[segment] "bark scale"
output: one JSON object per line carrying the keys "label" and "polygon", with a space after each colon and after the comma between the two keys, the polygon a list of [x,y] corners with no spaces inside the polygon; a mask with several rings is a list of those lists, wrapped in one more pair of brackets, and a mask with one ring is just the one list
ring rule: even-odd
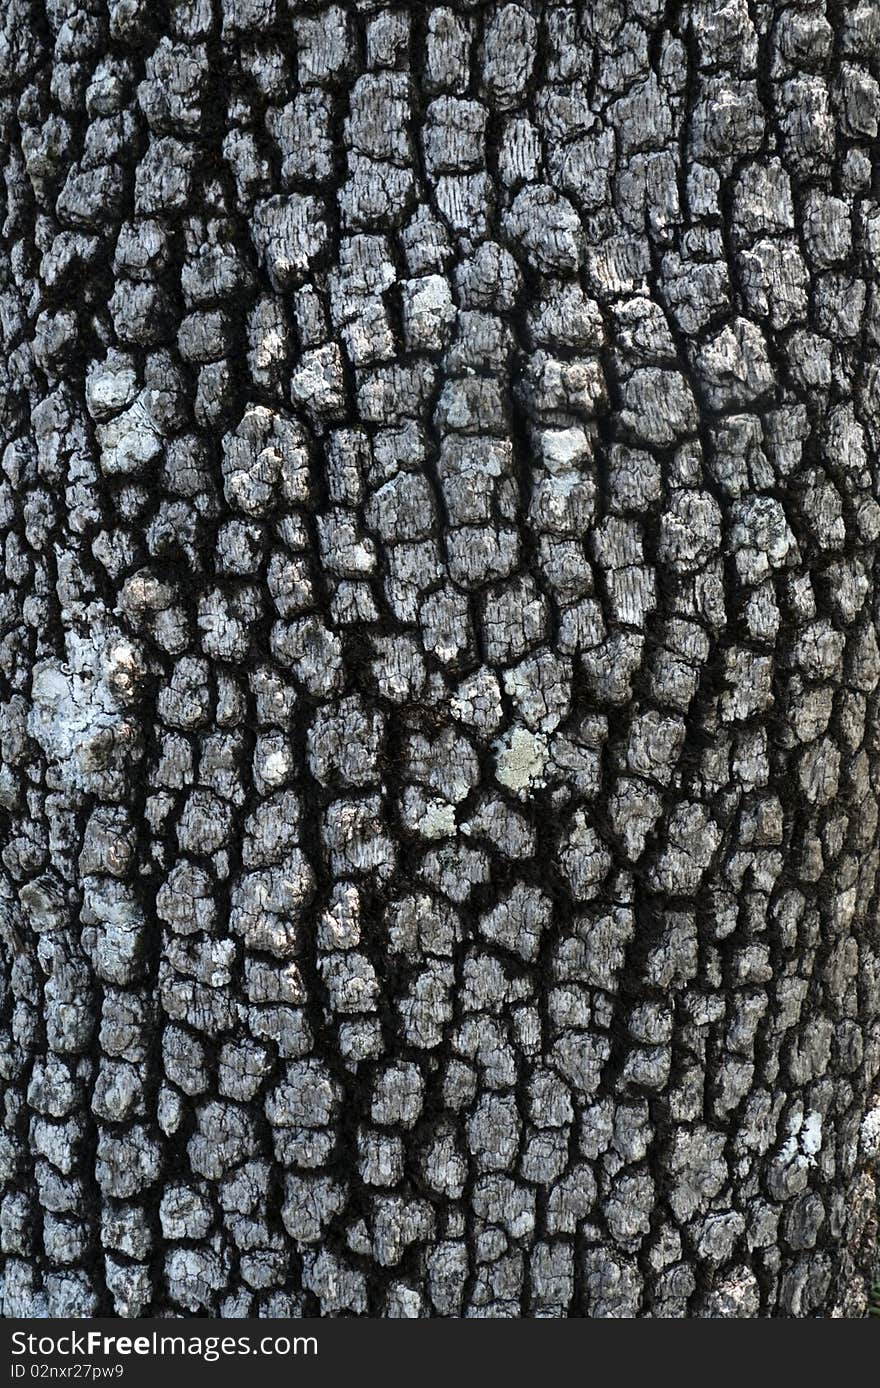
{"label": "bark scale", "polygon": [[877,648],[880,10],[875,3],[627,3],[400,6],[249,0],[9,0],[0,60],[4,184],[0,291],[5,589],[0,610],[4,1126],[0,1133],[3,1308],[10,1315],[741,1316],[858,1315],[866,1305],[880,1141],[880,937],[877,913],[880,653]]}

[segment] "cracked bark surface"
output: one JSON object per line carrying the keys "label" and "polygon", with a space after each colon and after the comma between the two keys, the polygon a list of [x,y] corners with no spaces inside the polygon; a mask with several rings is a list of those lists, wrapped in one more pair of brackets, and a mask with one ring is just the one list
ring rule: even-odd
{"label": "cracked bark surface", "polygon": [[2,1287],[6,1315],[761,1316],[861,1315],[870,1271],[880,1127],[878,557],[880,7],[875,3],[596,3],[386,7],[259,0],[9,0],[0,52],[2,409],[0,727],[3,1127],[0,1135]]}

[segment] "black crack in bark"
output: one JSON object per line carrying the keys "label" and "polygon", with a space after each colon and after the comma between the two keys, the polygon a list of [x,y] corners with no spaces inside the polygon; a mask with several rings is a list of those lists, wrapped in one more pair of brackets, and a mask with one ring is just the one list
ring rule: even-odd
{"label": "black crack in bark", "polygon": [[2,1311],[8,1315],[683,1317],[861,1315],[870,1273],[880,1115],[878,496],[880,7],[820,3],[301,5],[282,0],[9,0],[0,50],[3,595],[0,599],[2,1031]]}

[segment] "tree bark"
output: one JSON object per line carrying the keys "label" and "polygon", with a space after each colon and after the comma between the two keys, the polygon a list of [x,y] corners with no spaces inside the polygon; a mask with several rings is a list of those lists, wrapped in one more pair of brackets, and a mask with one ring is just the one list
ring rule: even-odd
{"label": "tree bark", "polygon": [[282,0],[9,0],[0,60],[3,159],[2,318],[2,844],[3,1306],[6,1315],[745,1317],[862,1315],[870,1273],[880,1127],[878,467],[880,9],[876,4],[599,0],[589,4],[301,5]]}

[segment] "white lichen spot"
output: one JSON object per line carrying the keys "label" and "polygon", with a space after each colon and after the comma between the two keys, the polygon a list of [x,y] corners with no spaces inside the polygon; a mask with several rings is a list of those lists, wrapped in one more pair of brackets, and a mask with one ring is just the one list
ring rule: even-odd
{"label": "white lichen spot", "polygon": [[867,1112],[862,1122],[860,1130],[860,1139],[864,1155],[870,1160],[874,1160],[880,1157],[880,1099]]}
{"label": "white lichen spot", "polygon": [[584,430],[580,428],[544,430],[540,438],[542,461],[550,473],[566,473],[576,470],[589,458],[590,448],[589,441]]}
{"label": "white lichen spot", "polygon": [[456,823],[454,806],[436,799],[428,803],[427,807],[418,824],[419,833],[425,838],[442,838],[456,834]]}
{"label": "white lichen spot", "polygon": [[496,779],[503,785],[518,794],[543,784],[543,773],[549,757],[548,739],[541,733],[535,733],[522,726],[515,726],[495,743],[496,759]]}
{"label": "white lichen spot", "polygon": [[113,760],[111,751],[123,730],[125,704],[133,697],[140,672],[140,661],[134,646],[119,633],[97,623],[85,637],[71,630],[66,635],[67,663],[45,660],[34,666],[31,688],[32,705],[28,717],[28,731],[51,761],[57,765],[71,789],[93,789],[93,776],[109,769]]}
{"label": "white lichen spot", "polygon": [[822,1115],[815,1111],[810,1111],[806,1116],[799,1136],[802,1150],[811,1165],[815,1163],[815,1159],[821,1149],[822,1143]]}

